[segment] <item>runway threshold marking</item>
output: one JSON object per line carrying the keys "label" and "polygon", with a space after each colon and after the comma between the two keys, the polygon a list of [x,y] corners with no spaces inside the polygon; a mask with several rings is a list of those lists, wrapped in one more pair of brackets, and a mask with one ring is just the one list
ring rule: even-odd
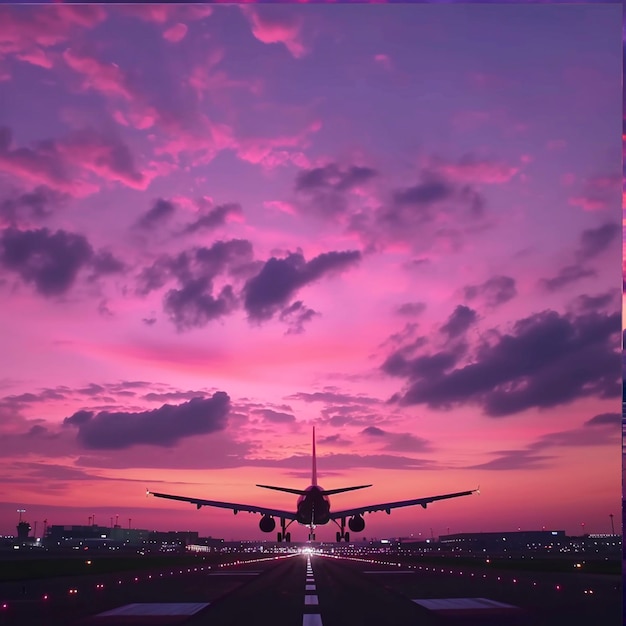
{"label": "runway threshold marking", "polygon": [[98,614],[94,617],[114,617],[137,616],[165,616],[192,615],[210,605],[207,603],[133,603],[111,610]]}
{"label": "runway threshold marking", "polygon": [[436,598],[432,599],[412,599],[413,602],[429,610],[442,613],[448,612],[499,611],[505,610],[510,611],[518,611],[520,607],[485,598]]}

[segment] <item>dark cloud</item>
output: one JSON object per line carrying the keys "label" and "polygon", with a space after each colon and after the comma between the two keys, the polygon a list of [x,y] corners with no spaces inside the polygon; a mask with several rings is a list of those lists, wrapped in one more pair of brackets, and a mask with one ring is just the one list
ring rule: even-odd
{"label": "dark cloud", "polygon": [[172,202],[162,199],[157,199],[154,205],[151,209],[141,216],[136,225],[138,228],[146,230],[151,230],[168,220],[175,213],[175,207]]}
{"label": "dark cloud", "polygon": [[595,270],[576,265],[568,266],[562,268],[557,275],[549,279],[541,279],[540,284],[546,289],[551,292],[557,291],[570,284],[586,278],[593,277],[598,274]]}
{"label": "dark cloud", "polygon": [[93,396],[101,394],[105,392],[105,388],[101,385],[93,383],[90,383],[85,387],[77,390],[78,393],[89,396]]}
{"label": "dark cloud", "polygon": [[482,343],[476,350],[471,363],[450,371],[430,369],[424,371],[415,365],[421,363],[417,358],[415,362],[397,360],[390,367],[388,359],[383,366],[385,371],[408,377],[410,387],[396,398],[403,404],[425,404],[433,408],[448,408],[469,402],[479,404],[488,416],[511,415],[532,407],[545,408],[569,403],[579,398],[590,396],[605,398],[618,396],[620,391],[621,359],[617,351],[621,324],[619,314],[560,315],[553,311],[546,311],[515,322],[511,333],[500,336],[490,343]]}
{"label": "dark cloud", "polygon": [[323,444],[321,445],[327,444],[344,446],[351,445],[353,443],[343,438],[340,435],[336,434],[335,435],[331,435],[324,437],[318,439],[318,444]]}
{"label": "dark cloud", "polygon": [[332,391],[324,391],[322,392],[300,392],[290,395],[287,399],[301,400],[307,402],[323,402],[333,404],[363,404],[372,405],[381,403],[380,399],[364,396],[353,396]]}
{"label": "dark cloud", "polygon": [[397,206],[426,207],[450,197],[454,191],[452,186],[440,180],[435,180],[417,184],[411,187],[396,191],[393,196],[394,202]]}
{"label": "dark cloud", "polygon": [[228,215],[242,215],[242,209],[240,205],[235,203],[228,203],[217,206],[188,225],[183,229],[183,234],[191,234],[201,230],[212,230],[226,223]]}
{"label": "dark cloud", "polygon": [[447,334],[450,339],[452,339],[461,335],[466,332],[469,327],[477,320],[477,312],[464,305],[458,305],[445,324],[441,327],[440,332]]}
{"label": "dark cloud", "polygon": [[195,398],[181,405],[164,405],[158,409],[134,413],[104,411],[97,413],[90,411],[80,411],[65,419],[63,424],[78,427],[77,439],[84,447],[92,449],[122,449],[141,444],[164,446],[172,446],[183,438],[223,430],[226,426],[230,405],[229,396],[223,392],[215,392],[211,398]]}
{"label": "dark cloud", "polygon": [[175,256],[165,254],[156,259],[152,265],[143,269],[137,279],[137,294],[146,295],[152,291],[161,288],[170,280],[177,280],[182,288],[190,281],[204,280],[209,283],[220,274],[237,272],[238,268],[249,264],[253,256],[252,244],[247,240],[216,241],[210,248],[204,247],[199,247],[184,251]]}
{"label": "dark cloud", "polygon": [[0,263],[7,269],[17,273],[25,282],[34,283],[36,290],[45,297],[63,294],[71,288],[79,271],[90,262],[93,256],[93,249],[84,236],[60,230],[53,234],[47,229],[21,231],[13,228],[3,230],[0,239]]}
{"label": "dark cloud", "polygon": [[603,309],[615,303],[619,298],[619,292],[616,290],[611,290],[604,294],[599,294],[595,296],[590,296],[585,294],[581,295],[574,301],[574,305],[577,311],[581,313],[588,313]]}
{"label": "dark cloud", "polygon": [[302,210],[307,213],[314,213],[331,219],[349,213],[350,203],[350,192],[356,187],[366,184],[378,174],[373,168],[358,166],[351,166],[343,169],[333,162],[325,166],[302,171],[296,176],[295,188],[301,198],[306,198],[306,202]]}
{"label": "dark cloud", "polygon": [[[484,215],[484,200],[478,192],[467,186],[460,186],[439,175],[424,170],[420,179],[415,185],[394,190],[387,194],[387,200],[381,201],[381,206],[351,216],[349,230],[356,233],[364,239],[369,249],[377,249],[396,242],[403,242],[411,246],[413,252],[422,252],[434,248],[439,248],[446,251],[461,249],[466,235],[481,226]],[[425,259],[419,257],[414,265],[421,265]],[[452,226],[441,226],[444,221]]]}
{"label": "dark cloud", "polygon": [[252,256],[252,244],[246,240],[216,241],[210,248],[200,247],[185,251],[175,256],[162,255],[150,267],[144,268],[138,277],[137,293],[144,295],[163,286],[168,282],[175,279],[178,283],[178,288],[170,289],[164,296],[164,311],[180,331],[202,327],[213,320],[228,314],[234,310],[238,303],[232,285],[224,285],[216,295],[214,291],[214,279],[220,275],[236,272],[241,266],[250,263]]}
{"label": "dark cloud", "polygon": [[602,413],[604,414],[599,414],[590,419],[585,422],[585,426],[591,427],[608,425],[615,426],[622,424],[622,415],[618,413]]}
{"label": "dark cloud", "polygon": [[508,451],[501,451],[497,453],[499,456],[493,460],[480,464],[469,466],[468,469],[501,470],[515,470],[544,469],[549,467],[549,461],[555,458],[554,456],[537,454],[529,450],[510,450]]}
{"label": "dark cloud", "polygon": [[361,431],[361,433],[369,436],[380,437],[384,437],[387,433],[383,430],[375,426],[369,426]]}
{"label": "dark cloud", "polygon": [[512,299],[517,295],[516,282],[513,278],[506,276],[499,275],[491,278],[479,285],[472,285],[464,287],[464,295],[467,300],[472,300],[478,297],[482,297],[488,307],[496,307]]}
{"label": "dark cloud", "polygon": [[142,396],[145,400],[162,402],[169,400],[190,400],[196,398],[203,398],[206,392],[190,390],[188,391],[180,391],[158,392],[151,392]]}
{"label": "dark cloud", "polygon": [[206,278],[188,280],[181,289],[173,289],[167,292],[164,298],[164,310],[179,331],[203,327],[210,321],[228,314],[236,307],[236,301],[232,287],[227,284],[215,298],[212,294],[212,285],[210,280]]}
{"label": "dark cloud", "polygon": [[301,253],[291,253],[284,259],[270,258],[257,275],[247,281],[244,289],[245,307],[251,319],[258,320],[269,319],[288,302],[298,289],[326,274],[344,269],[360,261],[361,253],[356,251],[322,253],[307,263]]}
{"label": "dark cloud", "polygon": [[93,257],[90,264],[93,269],[96,276],[122,272],[126,269],[126,265],[122,261],[118,259],[109,251],[98,251]]}
{"label": "dark cloud", "polygon": [[67,199],[67,195],[58,192],[44,185],[41,185],[31,191],[27,192],[7,198],[0,203],[0,221],[11,226],[18,226],[27,219],[42,220],[50,216]]}
{"label": "dark cloud", "polygon": [[358,166],[352,166],[342,171],[337,164],[331,163],[326,166],[302,171],[297,175],[296,182],[296,191],[310,192],[322,189],[332,189],[340,191],[348,190],[358,185],[366,182],[375,176],[377,172],[371,168]]}
{"label": "dark cloud", "polygon": [[421,314],[426,308],[426,304],[423,302],[407,302],[397,307],[395,311],[398,315],[412,316],[416,316]]}
{"label": "dark cloud", "polygon": [[427,378],[434,378],[443,374],[444,371],[448,370],[454,366],[458,360],[456,353],[443,351],[432,355],[423,355],[408,360],[404,355],[404,348],[395,352],[386,359],[382,366],[383,371],[389,375],[414,378],[416,377]]}
{"label": "dark cloud", "polygon": [[[357,468],[404,469],[410,470],[415,469],[433,469],[437,467],[436,463],[430,460],[385,454],[362,455],[356,454],[329,454],[318,457],[318,466],[329,472],[336,470],[353,470]],[[310,470],[311,459],[309,455],[295,455],[282,459],[250,459],[247,464],[253,466],[286,468]]]}
{"label": "dark cloud", "polygon": [[522,469],[538,469],[546,467],[545,461],[555,458],[555,456],[545,456],[540,453],[547,448],[600,446],[614,446],[621,437],[620,426],[622,422],[622,416],[617,413],[604,413],[596,416],[586,421],[582,427],[570,430],[545,434],[529,444],[525,449],[500,451],[495,453],[498,457],[491,461],[478,465],[471,466],[471,469],[490,469],[499,470]]}
{"label": "dark cloud", "polygon": [[287,334],[299,334],[304,332],[304,324],[320,314],[305,306],[302,301],[297,301],[292,304],[281,311],[279,318],[282,321],[287,323],[288,327]]}
{"label": "dark cloud", "polygon": [[258,409],[253,411],[253,413],[262,417],[264,421],[274,423],[284,424],[287,423],[295,423],[295,417],[291,414],[275,411],[271,409]]}
{"label": "dark cloud", "polygon": [[595,229],[588,229],[583,231],[580,238],[580,246],[576,253],[579,260],[584,262],[596,257],[618,239],[621,233],[621,228],[617,223],[609,222]]}

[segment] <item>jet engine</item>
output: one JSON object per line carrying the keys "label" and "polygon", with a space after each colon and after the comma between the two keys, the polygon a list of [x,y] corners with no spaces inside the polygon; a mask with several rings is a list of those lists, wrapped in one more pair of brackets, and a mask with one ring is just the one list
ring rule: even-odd
{"label": "jet engine", "polygon": [[268,515],[264,515],[261,519],[259,523],[260,530],[263,532],[271,532],[276,528],[276,523],[274,519]]}
{"label": "jet engine", "polygon": [[356,532],[360,532],[364,530],[365,526],[365,521],[361,515],[356,515],[348,520],[348,525],[351,531]]}

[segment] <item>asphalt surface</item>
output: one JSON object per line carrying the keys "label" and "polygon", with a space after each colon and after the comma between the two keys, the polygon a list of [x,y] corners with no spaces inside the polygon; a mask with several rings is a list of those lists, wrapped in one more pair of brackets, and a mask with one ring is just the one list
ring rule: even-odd
{"label": "asphalt surface", "polygon": [[[569,574],[521,572],[490,569],[488,565],[471,567],[399,563],[393,560],[386,563],[341,559],[317,555],[297,555],[223,566],[175,568],[155,571],[43,580],[0,584],[0,625],[95,626],[173,624],[217,626],[269,623],[275,626],[379,626],[384,623],[399,626],[551,626],[555,624],[617,626],[622,624],[622,593],[620,576],[586,574],[580,571]],[[99,617],[101,613],[133,603],[176,603],[209,604],[191,616]],[[429,610],[413,601],[445,598],[485,598],[517,608],[449,613]]]}

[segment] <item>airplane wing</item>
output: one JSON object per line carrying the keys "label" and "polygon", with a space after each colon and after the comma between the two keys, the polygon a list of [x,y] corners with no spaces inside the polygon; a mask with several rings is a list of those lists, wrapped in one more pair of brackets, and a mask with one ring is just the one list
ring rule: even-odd
{"label": "airplane wing", "polygon": [[467,491],[453,493],[421,498],[412,499],[387,503],[364,506],[344,510],[340,511],[330,512],[330,519],[337,519],[378,511],[385,511],[390,514],[391,509],[409,506],[420,505],[425,509],[428,504],[434,501],[470,495],[480,491],[476,489]]}
{"label": "airplane wing", "polygon": [[296,519],[296,512],[286,511],[253,505],[232,503],[195,498],[154,492],[147,490],[146,495],[151,495],[156,497],[192,503],[199,509],[203,506],[209,506],[221,508],[232,509],[236,515],[240,511],[244,511],[252,513],[258,513],[262,515],[267,515],[292,520]]}

